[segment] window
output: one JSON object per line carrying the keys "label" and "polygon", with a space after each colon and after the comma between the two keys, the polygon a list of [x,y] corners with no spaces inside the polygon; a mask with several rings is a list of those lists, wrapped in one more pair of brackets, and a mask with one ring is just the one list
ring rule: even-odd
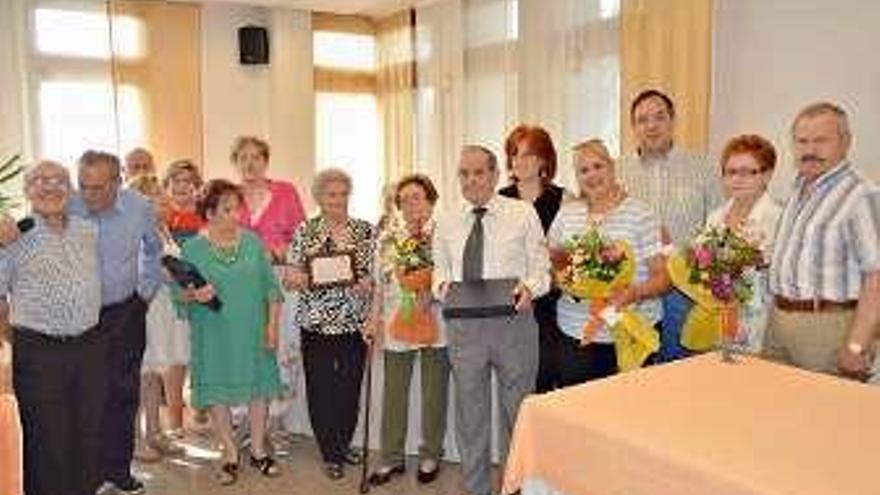
{"label": "window", "polygon": [[375,91],[376,63],[375,36],[363,28],[356,32],[324,26],[328,23],[335,25],[369,25],[365,19],[344,17],[340,24],[339,17],[316,13],[316,19],[313,40],[314,59],[316,68],[316,158],[318,171],[334,166],[345,171],[352,177],[353,189],[349,205],[350,215],[375,222],[381,212],[381,191],[384,178],[381,163],[382,134]]}
{"label": "window", "polygon": [[375,37],[371,35],[322,31],[314,32],[314,62],[316,66],[334,69],[343,69],[373,72],[376,66],[375,47]]}
{"label": "window", "polygon": [[[127,150],[141,144],[144,133],[140,91],[135,86],[123,85],[119,87],[114,101],[113,87],[109,82],[47,81],[40,84],[39,93],[39,105],[40,135],[44,155],[59,158],[65,163],[73,163],[85,149]],[[118,107],[118,112],[113,110]]]}
{"label": "window", "polygon": [[114,81],[111,60],[132,65],[145,56],[145,28],[141,21],[133,17],[120,15],[109,18],[103,10],[103,2],[77,4],[78,8],[43,8],[38,5],[31,10],[31,63],[35,69],[31,87],[37,118],[34,124],[37,154],[71,165],[85,149],[98,148],[119,154],[144,142],[146,137],[146,118],[142,93],[139,87],[128,84],[118,84]]}
{"label": "window", "polygon": [[128,16],[118,16],[114,18],[113,29],[114,51],[110,46],[110,26],[107,16],[102,12],[88,12],[41,8],[37,8],[34,13],[35,39],[37,50],[40,54],[109,60],[112,53],[121,58],[134,59],[143,57],[144,33],[143,24],[138,20]]}
{"label": "window", "polygon": [[379,123],[376,98],[370,94],[318,93],[316,103],[316,153],[319,170],[332,166],[345,170],[352,178],[354,188],[349,207],[352,215],[372,221],[378,221],[381,189],[383,177],[379,170],[380,138]]}

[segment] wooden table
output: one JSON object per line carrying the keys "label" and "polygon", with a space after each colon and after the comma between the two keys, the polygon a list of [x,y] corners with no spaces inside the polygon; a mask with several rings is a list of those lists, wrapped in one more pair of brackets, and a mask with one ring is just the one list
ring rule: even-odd
{"label": "wooden table", "polygon": [[520,409],[504,481],[504,494],[534,483],[570,495],[878,495],[880,488],[876,474],[880,461],[880,389],[743,356],[734,364],[722,363],[715,353],[673,363],[652,367],[548,394],[528,397]]}

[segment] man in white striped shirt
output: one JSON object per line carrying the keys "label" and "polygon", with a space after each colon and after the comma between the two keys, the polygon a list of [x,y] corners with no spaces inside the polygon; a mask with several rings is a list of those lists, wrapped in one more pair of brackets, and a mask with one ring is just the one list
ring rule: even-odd
{"label": "man in white striped shirt", "polygon": [[[98,230],[90,222],[67,213],[72,189],[68,170],[56,162],[42,161],[25,173],[25,193],[33,211],[33,227],[27,230],[15,241],[0,249],[0,312],[4,315],[9,307],[9,322],[13,328],[13,380],[21,417],[24,443],[24,488],[28,495],[76,494],[93,494],[102,478],[99,460],[102,418],[106,393],[107,359],[107,340],[98,327],[101,293],[98,260]],[[5,315],[0,324],[7,324]]]}
{"label": "man in white striped shirt", "polygon": [[865,380],[869,377],[880,320],[880,189],[857,174],[846,158],[851,138],[846,112],[834,103],[820,102],[804,108],[795,119],[792,128],[795,160],[799,171],[792,197],[787,202],[779,224],[771,265],[770,284],[774,298],[764,351],[769,357],[807,369]]}

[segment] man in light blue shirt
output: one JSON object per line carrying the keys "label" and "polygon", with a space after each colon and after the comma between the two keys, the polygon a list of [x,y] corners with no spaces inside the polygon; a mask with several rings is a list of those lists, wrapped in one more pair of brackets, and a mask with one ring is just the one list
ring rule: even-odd
{"label": "man in light blue shirt", "polygon": [[108,359],[109,371],[109,384],[103,422],[103,472],[105,481],[111,483],[119,493],[135,494],[144,492],[143,484],[131,475],[130,466],[134,448],[136,418],[139,398],[141,364],[145,346],[145,319],[147,307],[162,280],[160,260],[163,250],[163,244],[157,233],[153,207],[147,199],[132,191],[121,189],[120,160],[113,154],[87,150],[79,159],[79,196],[73,199],[71,206],[72,213],[92,221],[98,228],[102,301],[99,328],[109,341]]}

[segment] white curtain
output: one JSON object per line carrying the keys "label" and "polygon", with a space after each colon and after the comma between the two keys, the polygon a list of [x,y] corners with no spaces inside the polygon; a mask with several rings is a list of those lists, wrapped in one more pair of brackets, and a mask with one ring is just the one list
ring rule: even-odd
{"label": "white curtain", "polygon": [[554,139],[558,154],[558,183],[571,189],[574,185],[570,151],[573,145],[587,138],[597,137],[603,139],[614,154],[619,148],[619,116],[618,0],[519,0],[519,121],[544,126]]}
{"label": "white curtain", "polygon": [[458,203],[459,197],[456,175],[458,152],[464,141],[464,78],[462,4],[460,0],[445,0],[417,8],[416,16],[417,97],[415,127],[415,171],[423,173],[432,178],[440,194],[439,211]]}
{"label": "white curtain", "polygon": [[25,32],[26,19],[24,0],[5,0],[0,3],[0,159],[16,154],[29,155],[24,105],[25,101],[25,49],[26,37]]}
{"label": "white curtain", "polygon": [[416,156],[417,168],[437,180],[443,201],[456,202],[459,197],[455,174],[459,147],[465,143],[477,143],[489,146],[503,159],[503,141],[510,129],[519,122],[543,126],[549,131],[559,152],[559,183],[569,188],[573,186],[569,149],[576,143],[588,137],[601,137],[614,152],[619,148],[619,53],[618,26],[619,0],[443,0],[417,9],[417,22],[419,102],[417,109]]}

